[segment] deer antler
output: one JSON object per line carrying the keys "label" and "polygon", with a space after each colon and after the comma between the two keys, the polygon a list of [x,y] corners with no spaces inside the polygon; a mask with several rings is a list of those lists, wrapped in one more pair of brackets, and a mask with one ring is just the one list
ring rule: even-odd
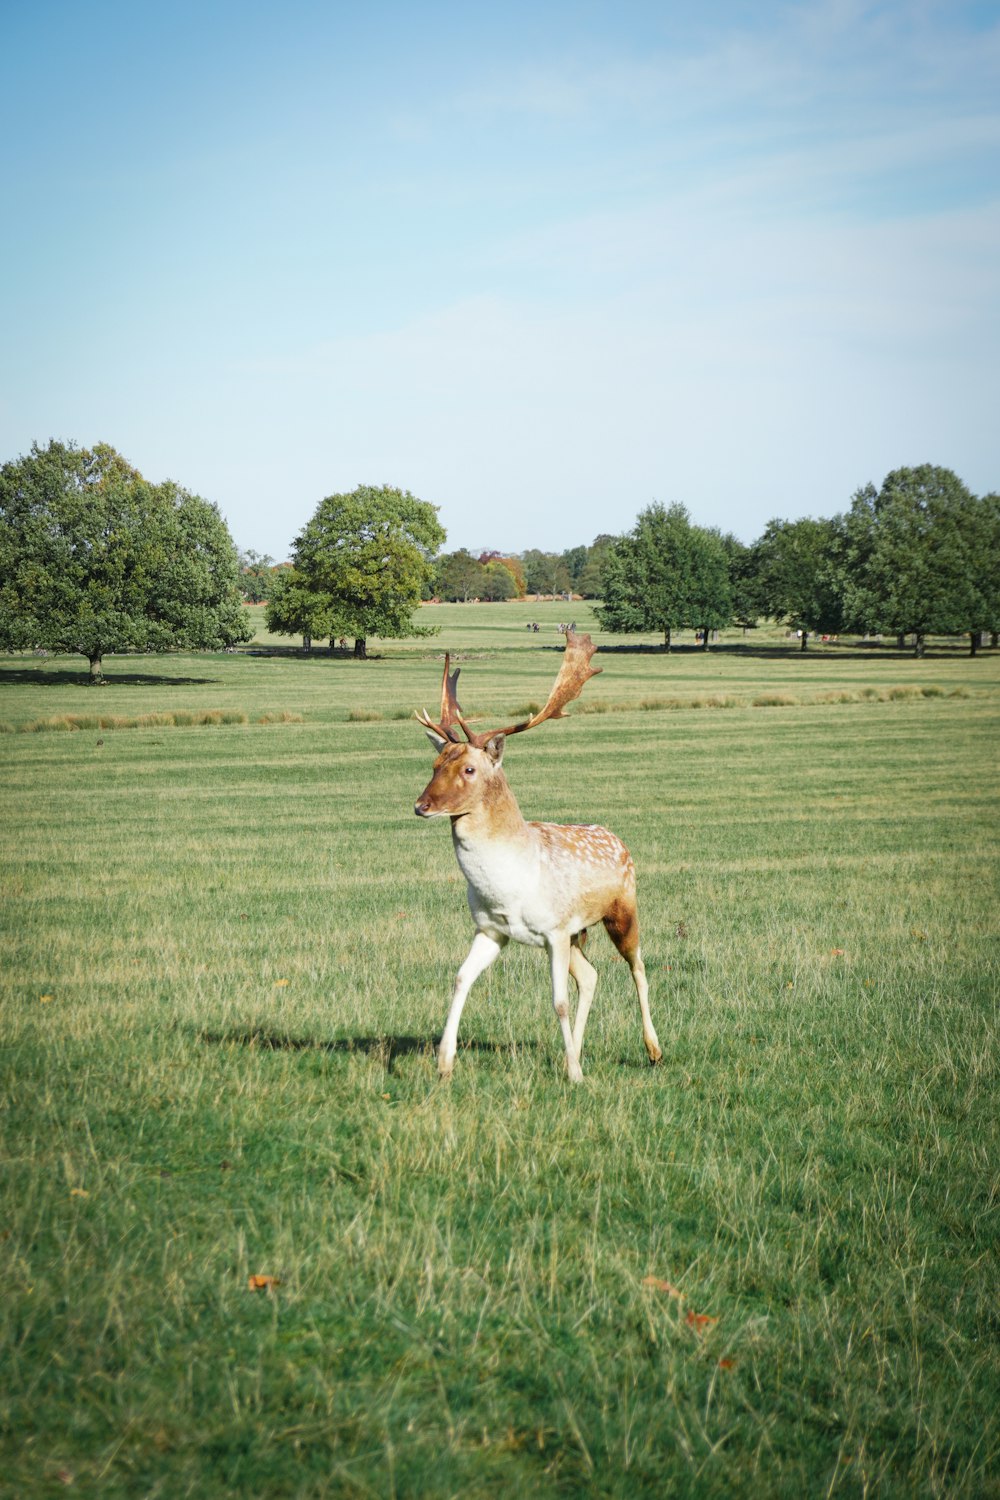
{"label": "deer antler", "polygon": [[603,669],[589,666],[596,649],[588,633],[578,636],[571,626],[566,632],[567,644],[560,670],[545,706],[528,719],[500,730],[474,731],[470,729],[461,712],[456,695],[456,687],[460,668],[449,674],[450,657],[446,655],[442,687],[441,720],[436,724],[424,711],[416,716],[422,724],[452,742],[460,743],[454,725],[461,728],[470,744],[482,749],[496,734],[510,735],[526,731],[549,719],[565,717],[563,710],[567,704],[576,699],[587,681]]}
{"label": "deer antler", "polygon": [[426,728],[455,743],[460,743],[459,737],[454,727],[456,723],[463,729],[468,739],[472,742],[472,737],[463,717],[456,695],[457,683],[460,672],[460,667],[450,674],[450,654],[445,654],[441,698],[440,721],[435,723],[424,709],[415,715]]}

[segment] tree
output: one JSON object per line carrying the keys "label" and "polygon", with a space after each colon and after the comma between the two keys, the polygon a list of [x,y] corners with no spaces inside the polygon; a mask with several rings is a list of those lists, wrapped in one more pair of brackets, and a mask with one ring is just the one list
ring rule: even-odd
{"label": "tree", "polygon": [[480,598],[483,592],[485,568],[465,549],[459,549],[452,553],[441,556],[435,564],[434,591],[439,597],[449,600],[467,602],[471,598]]}
{"label": "tree", "polygon": [[[926,634],[954,634],[991,627],[990,587],[976,582],[982,576],[980,551],[989,533],[989,505],[977,500],[951,470],[929,465],[896,470],[887,475],[879,492],[870,483],[856,492],[849,512],[837,522],[838,579],[847,624],[861,630],[915,635],[915,654],[921,655]],[[998,562],[994,551],[991,569],[995,577]]]}
{"label": "tree", "polygon": [[487,564],[483,570],[484,575],[482,597],[487,600],[494,602],[506,601],[518,595],[517,581],[506,564],[498,559]]}
{"label": "tree", "polygon": [[656,502],[640,514],[634,530],[618,540],[608,552],[604,572],[604,603],[598,610],[604,629],[620,633],[663,630],[665,650],[670,649],[673,628],[701,628],[706,650],[712,629],[726,625],[731,617],[732,601],[727,554],[719,533],[692,525],[685,506],[674,503],[668,509]]}
{"label": "tree", "polygon": [[585,598],[600,598],[603,586],[603,569],[608,552],[616,539],[610,535],[601,533],[586,550],[586,559],[574,581],[574,590]]}
{"label": "tree", "polygon": [[795,521],[771,520],[755,547],[755,586],[760,612],[784,621],[801,632],[801,650],[806,651],[809,632],[839,632],[843,627],[843,613],[840,595],[831,566],[836,528],[832,520],[803,518]]}
{"label": "tree", "polygon": [[100,444],[91,450],[54,442],[0,468],[0,648],[37,647],[86,655],[92,681],[101,681],[103,656],[116,650],[159,651],[172,648],[215,649],[251,639],[240,594],[238,558],[230,534],[216,507],[169,481],[152,485],[109,445]]}
{"label": "tree", "polygon": [[301,634],[304,649],[310,650],[313,638],[330,636],[332,649],[333,639],[341,629],[332,598],[310,587],[301,572],[293,566],[279,570],[274,576],[265,608],[265,621],[269,632],[281,635]]}
{"label": "tree", "polygon": [[1000,626],[1000,494],[990,493],[978,500],[970,510],[969,526],[970,540],[970,570],[973,589],[973,614],[970,618],[970,654],[975,656],[981,633],[988,632],[995,647]]}
{"label": "tree", "polygon": [[360,486],[351,494],[333,494],[323,499],[295,543],[294,564],[309,589],[326,599],[342,633],[355,636],[354,656],[363,658],[367,655],[366,639],[371,635],[397,637],[431,633],[416,626],[412,616],[433,576],[432,559],[445,538],[435,506],[395,487]]}
{"label": "tree", "polygon": [[543,552],[538,549],[531,549],[521,554],[520,561],[526,591],[537,595],[563,593],[570,591],[571,585],[570,577],[564,562],[557,554]]}
{"label": "tree", "polygon": [[721,534],[720,540],[727,557],[732,601],[732,618],[734,623],[741,626],[745,631],[755,627],[762,610],[760,606],[755,549],[747,546],[731,533]]}
{"label": "tree", "polygon": [[270,555],[257,553],[253,548],[239,554],[242,591],[247,602],[254,604],[264,603],[268,599],[274,578],[274,560]]}

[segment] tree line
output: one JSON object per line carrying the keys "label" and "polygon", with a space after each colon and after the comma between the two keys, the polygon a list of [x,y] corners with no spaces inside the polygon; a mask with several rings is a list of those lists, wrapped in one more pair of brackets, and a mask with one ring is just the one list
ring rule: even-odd
{"label": "tree line", "polygon": [[748,547],[732,536],[693,525],[683,505],[653,505],[642,513],[632,531],[614,542],[605,561],[600,618],[605,629],[626,633],[662,631],[666,649],[676,628],[697,628],[707,648],[711,631],[731,624],[754,625],[759,617],[771,617],[797,631],[805,651],[810,635],[852,632],[913,637],[915,652],[921,655],[928,634],[968,634],[973,655],[984,632],[995,640],[1000,620],[1000,495],[974,496],[950,469],[926,465],[891,471],[877,491],[871,483],[856,491],[848,510],[829,519],[771,520],[760,538]]}
{"label": "tree line", "polygon": [[928,634],[968,634],[973,653],[984,631],[994,637],[1000,623],[1000,496],[975,497],[950,469],[924,465],[892,471],[877,490],[871,483],[857,490],[847,510],[830,518],[773,519],[754,543],[694,523],[684,505],[654,503],[641,512],[632,530],[618,537],[607,534],[558,554],[532,549],[519,554],[438,552],[444,538],[433,507],[398,489],[362,487],[351,496],[328,496],[297,541],[292,565],[273,574],[266,615],[270,630],[313,638],[353,635],[360,655],[368,635],[419,633],[411,615],[419,599],[500,600],[531,595],[573,595],[600,600],[597,610],[603,629],[619,634],[661,632],[665,650],[677,630],[697,630],[706,649],[714,631],[736,624],[750,629],[764,616],[797,631],[803,651],[814,634],[861,633],[912,637],[918,654]]}
{"label": "tree line", "polygon": [[107,444],[88,450],[54,441],[0,468],[0,649],[81,652],[97,681],[107,652],[231,647],[251,638],[243,601],[263,598],[269,630],[312,640],[352,638],[355,656],[365,657],[369,638],[432,634],[415,616],[422,600],[492,599],[563,594],[594,598],[603,628],[613,633],[660,633],[667,650],[677,629],[694,629],[707,647],[714,631],[736,624],[750,628],[766,616],[797,630],[804,650],[813,634],[861,633],[912,636],[918,653],[927,634],[968,634],[973,652],[983,632],[995,638],[1000,621],[1000,495],[974,496],[952,471],[929,465],[900,469],[856,491],[847,510],[829,519],[773,520],[751,545],[716,529],[696,525],[683,505],[654,503],[640,513],[632,530],[555,554],[532,549],[516,555],[441,551],[447,537],[435,506],[393,486],[366,486],[325,497],[295,540],[292,562],[278,567],[256,552],[239,557],[218,508],[170,481],[153,485]]}

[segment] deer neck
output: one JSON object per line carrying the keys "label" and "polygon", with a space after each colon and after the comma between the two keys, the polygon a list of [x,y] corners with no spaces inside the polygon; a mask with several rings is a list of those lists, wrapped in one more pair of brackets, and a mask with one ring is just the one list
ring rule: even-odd
{"label": "deer neck", "polygon": [[481,800],[470,812],[451,818],[453,840],[458,848],[483,844],[493,841],[504,844],[522,842],[530,839],[530,829],[522,814],[516,799],[502,771],[498,771],[485,786]]}

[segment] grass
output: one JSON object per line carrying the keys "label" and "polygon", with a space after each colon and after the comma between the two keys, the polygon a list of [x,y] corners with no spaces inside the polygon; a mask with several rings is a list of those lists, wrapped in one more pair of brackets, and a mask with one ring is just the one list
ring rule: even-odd
{"label": "grass", "polygon": [[[107,688],[82,687],[68,659],[0,661],[0,718],[15,725],[93,711],[136,721],[137,728],[5,735],[2,801],[2,1130],[0,1495],[199,1495],[1000,1495],[997,1106],[997,657],[967,658],[946,642],[918,662],[889,650],[786,652],[780,638],[706,653],[607,653],[569,723],[511,743],[507,771],[528,816],[607,822],[634,851],[662,1067],[647,1068],[626,968],[595,934],[600,980],[578,1090],[565,1084],[542,959],[518,948],[481,979],[466,1009],[453,1084],[437,1085],[431,1048],[471,929],[446,831],[411,816],[431,755],[409,711],[436,703],[443,649],[463,657],[462,704],[491,718],[543,700],[559,661],[506,607],[439,610],[440,639],[379,646],[380,660],[237,655],[109,659]],[[182,719],[210,711],[242,716],[212,727]]]}

